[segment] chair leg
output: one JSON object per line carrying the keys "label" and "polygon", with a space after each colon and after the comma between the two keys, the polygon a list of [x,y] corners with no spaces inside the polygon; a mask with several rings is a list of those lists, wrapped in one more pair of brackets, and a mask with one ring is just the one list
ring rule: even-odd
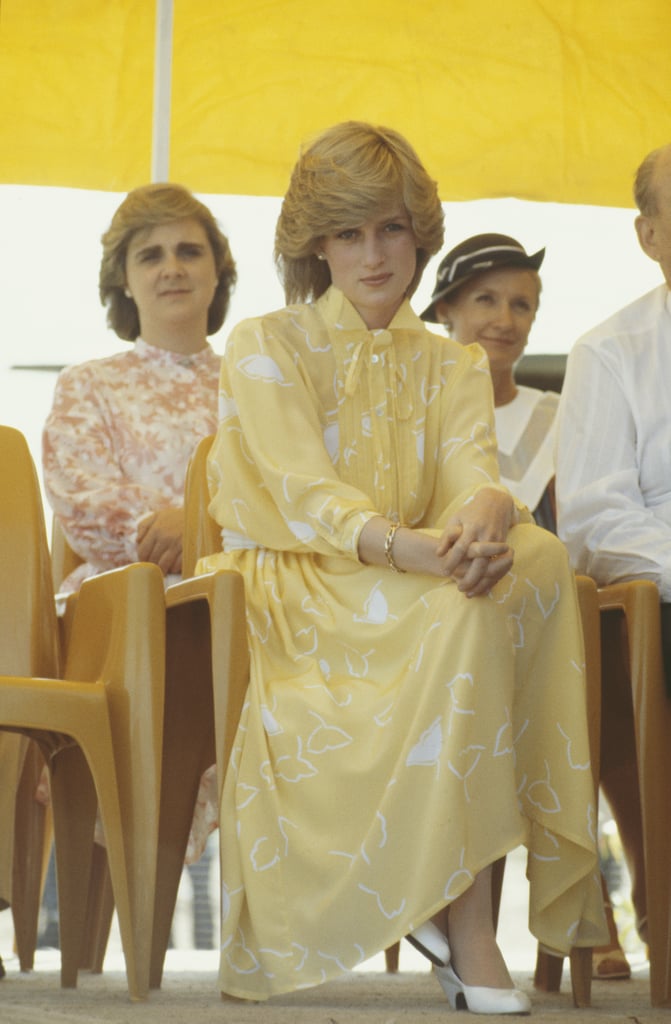
{"label": "chair leg", "polygon": [[534,976],[534,987],[541,991],[550,992],[557,992],[560,988],[563,969],[563,957],[553,955],[539,948],[537,952],[536,966]]}
{"label": "chair leg", "polygon": [[[592,948],[573,947],[570,953],[570,968],[571,982],[574,1005],[578,1008],[585,1008],[591,1006],[592,960]],[[534,978],[534,987],[540,991],[551,992],[556,992],[560,991],[563,969],[564,957],[553,955],[539,948],[538,950]]]}
{"label": "chair leg", "polygon": [[575,947],[571,949],[570,958],[571,981],[574,1005],[579,1008],[585,1008],[591,1006],[592,957],[592,948],[579,948]]}
{"label": "chair leg", "polygon": [[93,850],[87,905],[86,926],[80,963],[80,968],[96,974],[102,973],[104,959],[110,933],[114,910],[114,900],[106,851],[102,846],[95,844]]}
{"label": "chair leg", "polygon": [[26,753],[16,799],[15,834],[12,887],[12,911],[15,934],[15,943],[21,971],[33,970],[37,938],[39,911],[52,838],[52,826],[50,810],[35,800],[35,794],[45,762],[36,743],[31,742]]}
{"label": "chair leg", "polygon": [[498,927],[498,923],[506,860],[505,856],[495,861],[492,866],[491,880],[492,898],[492,910],[494,929],[496,933]]}
{"label": "chair leg", "polygon": [[400,942],[396,942],[386,949],[385,950],[385,964],[387,973],[397,973],[399,964]]}
{"label": "chair leg", "polygon": [[209,634],[209,609],[205,601],[169,609],[168,615],[161,788],[158,850],[150,976],[150,988],[160,988],[164,963],[200,779],[203,772],[216,760],[212,683],[211,644],[203,642],[195,649],[190,637]]}
{"label": "chair leg", "polygon": [[61,951],[61,985],[65,988],[76,988],[86,916],[86,905],[90,875],[91,858],[97,801],[94,783],[88,771],[85,758],[80,748],[73,746],[59,752],[52,765],[51,774],[51,790],[54,809],[54,824],[56,847],[56,868],[58,887],[59,921],[59,935]]}
{"label": "chair leg", "polygon": [[[668,784],[671,773],[671,746],[668,741],[671,730],[671,703],[665,692],[662,666],[645,665],[642,642],[638,643],[630,622],[628,609],[628,631],[632,653],[632,691],[635,721],[645,858],[650,964],[650,993],[652,1006],[671,1007],[671,871],[671,840],[667,823],[671,814],[671,791]],[[659,622],[659,611],[651,597],[647,614],[640,608],[636,616],[650,624]],[[657,636],[654,647],[661,652],[661,640]],[[641,601],[645,597],[640,590]]]}

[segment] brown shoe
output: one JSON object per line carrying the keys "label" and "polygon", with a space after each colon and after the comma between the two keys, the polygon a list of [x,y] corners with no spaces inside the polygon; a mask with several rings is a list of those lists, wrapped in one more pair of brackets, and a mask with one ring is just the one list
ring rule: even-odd
{"label": "brown shoe", "polygon": [[592,978],[599,980],[628,980],[631,976],[631,969],[620,944],[616,925],[605,879],[602,872],[601,879],[604,911],[609,937],[609,941],[607,945],[595,947],[592,954]]}
{"label": "brown shoe", "polygon": [[609,949],[593,950],[592,959],[592,978],[599,980],[628,980],[631,976],[631,968],[622,949],[617,946]]}

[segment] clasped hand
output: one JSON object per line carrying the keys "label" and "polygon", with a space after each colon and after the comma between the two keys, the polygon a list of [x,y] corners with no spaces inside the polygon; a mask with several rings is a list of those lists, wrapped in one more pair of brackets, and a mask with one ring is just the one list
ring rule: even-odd
{"label": "clasped hand", "polygon": [[470,597],[485,595],[513,567],[514,551],[507,543],[508,532],[513,522],[514,508],[511,496],[494,488],[482,488],[447,522],[438,544],[436,554],[441,563],[442,574],[453,577],[457,582],[458,589]]}

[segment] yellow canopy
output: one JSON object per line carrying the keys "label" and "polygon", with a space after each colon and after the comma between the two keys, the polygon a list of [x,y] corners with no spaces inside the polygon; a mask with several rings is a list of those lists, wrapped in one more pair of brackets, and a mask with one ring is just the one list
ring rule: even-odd
{"label": "yellow canopy", "polygon": [[[282,194],[302,140],[331,123],[352,117],[395,126],[409,138],[438,182],[443,200],[512,196],[529,199],[618,206],[631,206],[631,175],[647,151],[671,140],[671,5],[668,0],[408,0],[340,0],[332,5],[314,0],[173,0],[172,38],[159,70],[171,88],[171,106],[164,106],[164,146],[170,157],[159,176],[182,182],[202,193]],[[0,181],[122,191],[151,179],[156,3],[149,0],[0,0]]]}

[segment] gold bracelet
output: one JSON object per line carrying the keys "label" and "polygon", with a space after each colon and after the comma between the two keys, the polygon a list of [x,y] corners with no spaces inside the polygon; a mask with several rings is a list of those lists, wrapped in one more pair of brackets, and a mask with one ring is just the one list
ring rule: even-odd
{"label": "gold bracelet", "polygon": [[403,525],[399,523],[392,523],[387,531],[384,542],[384,552],[389,568],[398,573],[405,573],[406,571],[398,566],[393,557],[392,547],[396,532]]}

